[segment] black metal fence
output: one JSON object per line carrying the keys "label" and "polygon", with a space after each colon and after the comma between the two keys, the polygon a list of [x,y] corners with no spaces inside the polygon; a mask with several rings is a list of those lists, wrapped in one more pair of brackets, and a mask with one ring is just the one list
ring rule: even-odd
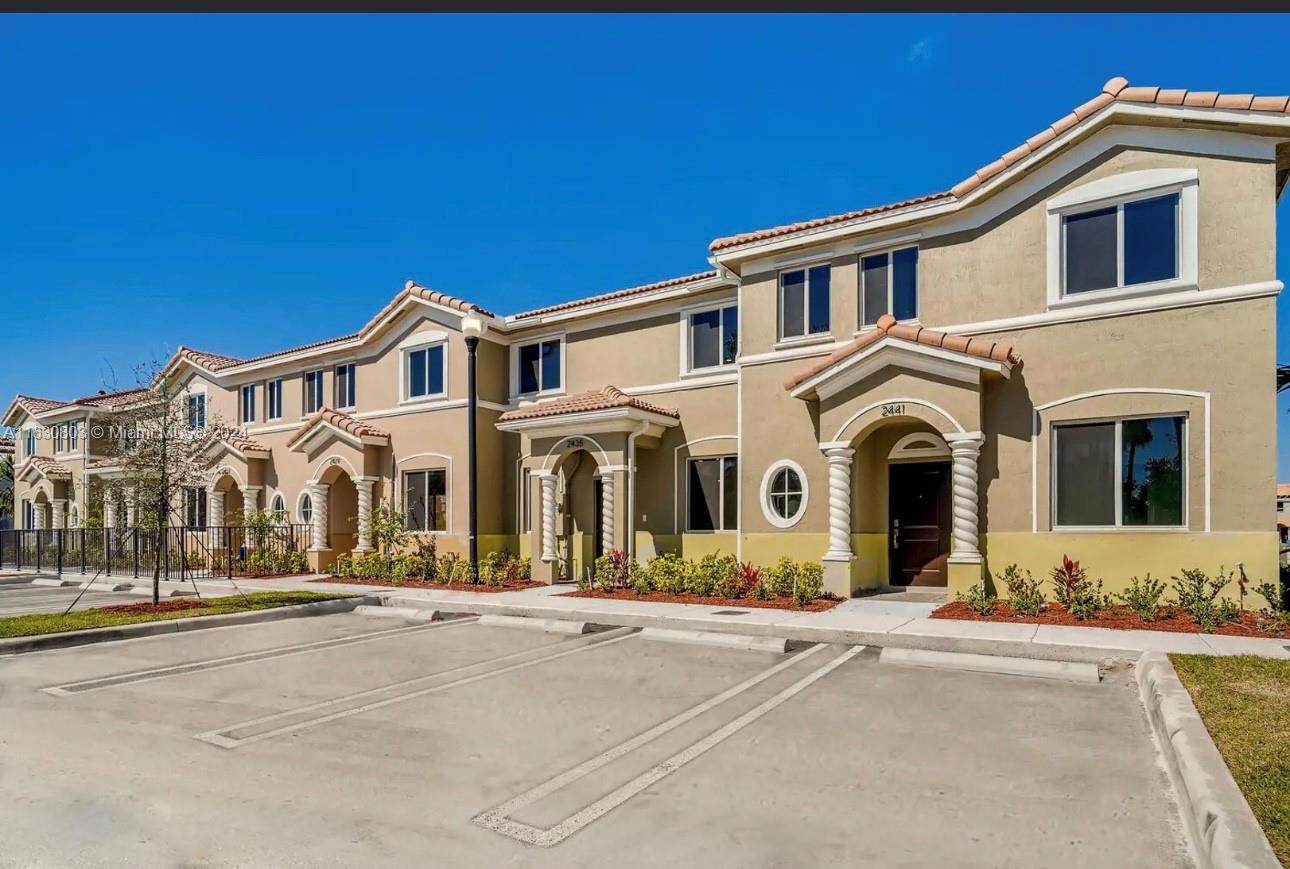
{"label": "black metal fence", "polygon": [[305,552],[310,543],[310,527],[299,523],[267,527],[221,526],[149,528],[74,528],[27,530],[0,530],[0,567],[60,574],[97,574],[150,578],[159,566],[163,579],[180,579],[278,575],[307,572],[308,566]]}

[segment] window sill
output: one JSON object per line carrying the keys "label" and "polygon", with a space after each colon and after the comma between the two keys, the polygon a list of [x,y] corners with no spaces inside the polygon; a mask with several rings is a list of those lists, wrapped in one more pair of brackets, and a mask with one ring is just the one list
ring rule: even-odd
{"label": "window sill", "polygon": [[738,369],[737,363],[722,364],[723,365],[692,369],[681,372],[680,379],[683,380],[718,377],[729,374],[732,375],[737,373]]}
{"label": "window sill", "polygon": [[399,402],[399,407],[418,406],[431,406],[444,403],[448,401],[448,397],[446,393],[427,396],[419,396],[401,399]]}
{"label": "window sill", "polygon": [[[853,337],[858,337],[875,331],[877,328],[875,324],[863,325],[853,333]],[[921,326],[922,324],[920,319],[916,317],[911,319],[897,320],[897,325],[904,325]]]}
{"label": "window sill", "polygon": [[561,388],[560,389],[516,394],[511,397],[512,402],[516,403],[520,406],[524,406],[528,404],[532,404],[545,399],[565,396],[567,393],[565,389]]}
{"label": "window sill", "polygon": [[829,343],[834,341],[832,334],[828,332],[806,336],[781,339],[772,345],[774,350],[779,350],[790,349],[798,347]]}
{"label": "window sill", "polygon": [[1068,295],[1064,294],[1057,298],[1050,300],[1048,306],[1049,310],[1058,310],[1103,302],[1137,298],[1165,293],[1194,291],[1199,289],[1197,284],[1183,279],[1171,279],[1171,280],[1089,291]]}
{"label": "window sill", "polygon": [[1121,534],[1128,533],[1162,533],[1166,534],[1193,533],[1189,527],[1185,526],[1052,526],[1051,531],[1055,533],[1067,533],[1080,534],[1103,533]]}

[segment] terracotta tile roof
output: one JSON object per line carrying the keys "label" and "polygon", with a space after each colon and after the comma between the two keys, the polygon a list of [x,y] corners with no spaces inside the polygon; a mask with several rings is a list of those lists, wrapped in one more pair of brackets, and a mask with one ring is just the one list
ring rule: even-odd
{"label": "terracotta tile roof", "polygon": [[29,467],[34,467],[48,478],[69,478],[71,474],[67,467],[47,456],[34,455],[27,458],[22,465],[15,473],[15,477],[21,477]]}
{"label": "terracotta tile roof", "polygon": [[389,439],[388,433],[348,414],[328,408],[322,408],[305,422],[303,426],[288,440],[286,445],[290,450],[305,440],[314,429],[323,424],[330,425],[356,437],[372,437]]}
{"label": "terracotta tile roof", "polygon": [[1279,483],[1277,486],[1277,497],[1290,497],[1290,483]]}
{"label": "terracotta tile roof", "polygon": [[13,455],[15,451],[15,440],[11,437],[0,437],[0,455]]}
{"label": "terracotta tile roof", "polygon": [[894,338],[991,360],[1010,366],[1021,361],[1011,346],[980,337],[967,337],[945,333],[914,325],[898,323],[892,315],[886,314],[879,318],[874,329],[865,332],[830,355],[796,374],[785,383],[785,389],[790,391],[807,381],[855,354],[887,337]]}
{"label": "terracotta tile roof", "polygon": [[149,389],[145,387],[139,387],[126,390],[120,390],[111,392],[101,391],[95,394],[74,399],[67,404],[101,406],[111,408],[119,407],[130,403],[135,399],[148,393]]}
{"label": "terracotta tile roof", "polygon": [[1290,112],[1290,99],[1284,96],[1260,97],[1249,94],[1223,94],[1211,91],[1170,90],[1152,86],[1130,86],[1124,77],[1115,77],[1108,81],[1098,95],[1082,104],[1004,155],[980,168],[946,191],[890,204],[719,238],[711,243],[710,250],[716,251],[797,232],[846,222],[880,213],[915,207],[929,203],[962,198],[999,173],[1042,149],[1064,132],[1112,103],[1130,103],[1240,110],[1284,114]]}
{"label": "terracotta tile roof", "polygon": [[498,419],[502,422],[546,417],[627,407],[679,419],[679,413],[676,409],[663,407],[626,394],[614,386],[608,385],[603,388],[549,400],[503,413]]}
{"label": "terracotta tile roof", "polygon": [[557,312],[572,310],[596,304],[628,298],[712,278],[718,274],[715,270],[707,271],[624,289],[571,301],[556,304],[515,314],[508,317],[508,321],[515,321]]}
{"label": "terracotta tile roof", "polygon": [[243,431],[239,429],[233,429],[226,432],[221,439],[228,445],[241,452],[251,451],[270,452],[269,448],[249,436]]}
{"label": "terracotta tile roof", "polygon": [[198,350],[181,345],[176,352],[176,356],[182,358],[208,370],[217,371],[240,364],[243,360],[231,356]]}
{"label": "terracotta tile roof", "polygon": [[119,466],[122,463],[122,459],[113,457],[114,458],[102,458],[93,460],[85,464],[86,470],[92,470],[104,468],[111,468]]}
{"label": "terracotta tile roof", "polygon": [[20,394],[16,396],[14,403],[21,406],[33,415],[43,413],[61,407],[66,406],[68,402],[60,400],[41,398]]}

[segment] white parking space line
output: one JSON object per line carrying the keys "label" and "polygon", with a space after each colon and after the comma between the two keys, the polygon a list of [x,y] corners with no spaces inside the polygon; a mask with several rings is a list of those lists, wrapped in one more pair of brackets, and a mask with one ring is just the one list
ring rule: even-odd
{"label": "white parking space line", "polygon": [[[635,631],[631,628],[619,628],[560,643],[554,647],[561,650],[543,655],[544,649],[526,649],[515,653],[380,687],[359,692],[223,727],[218,730],[195,734],[194,738],[227,749],[232,749],[265,739],[302,730],[337,720],[372,711],[530,667],[632,638]],[[365,704],[336,711],[239,738],[228,735],[233,732],[352,702],[359,699],[514,659],[522,656],[529,656],[526,660],[507,666]]]}
{"label": "white parking space line", "polygon": [[474,822],[486,828],[526,843],[545,847],[556,845],[764,716],[863,651],[863,646],[853,647],[747,712],[576,813],[553,827],[540,828],[514,820],[508,815],[545,796],[725,701],[825,647],[817,645],[709,700],[575,768],[475,818]]}
{"label": "white parking space line", "polygon": [[42,688],[43,692],[56,696],[70,696],[115,687],[130,686],[197,672],[204,672],[238,666],[265,660],[275,660],[335,648],[348,647],[430,630],[440,630],[473,623],[476,618],[470,617],[431,624],[414,625],[313,642],[303,643],[201,661],[131,672]]}

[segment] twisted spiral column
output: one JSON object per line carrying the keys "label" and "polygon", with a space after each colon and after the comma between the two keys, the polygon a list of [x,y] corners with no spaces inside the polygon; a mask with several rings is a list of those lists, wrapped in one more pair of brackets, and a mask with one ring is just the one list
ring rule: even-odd
{"label": "twisted spiral column", "polygon": [[329,550],[328,541],[328,502],[329,484],[310,482],[308,486],[312,508],[311,551],[325,551]]}
{"label": "twisted spiral column", "polygon": [[105,528],[114,528],[117,524],[116,519],[115,500],[111,491],[105,493],[103,504],[103,523]]}
{"label": "twisted spiral column", "polygon": [[981,556],[978,548],[979,490],[978,458],[984,439],[984,434],[978,431],[945,436],[952,452],[952,512],[953,532],[950,560],[961,562],[981,562]]}
{"label": "twisted spiral column", "polygon": [[824,450],[829,466],[829,547],[824,556],[824,560],[850,560],[853,556],[851,545],[851,480],[854,449],[847,447],[835,447]]}
{"label": "twisted spiral column", "polygon": [[51,527],[54,529],[61,529],[64,525],[64,513],[67,503],[65,499],[53,499],[51,502]]}
{"label": "twisted spiral column", "polygon": [[614,533],[614,475],[612,469],[599,472],[602,483],[601,516],[602,539],[607,550],[617,549]]}
{"label": "twisted spiral column", "polygon": [[549,563],[556,561],[556,478],[554,473],[547,472],[537,475],[541,484],[542,506],[542,561]]}
{"label": "twisted spiral column", "polygon": [[224,546],[222,525],[224,525],[225,503],[225,496],[223,492],[208,488],[207,495],[208,513],[207,524],[215,527],[215,531],[213,543],[217,548]]}
{"label": "twisted spiral column", "polygon": [[356,477],[355,481],[357,494],[357,543],[355,547],[355,552],[370,552],[374,548],[371,542],[371,517],[374,485],[376,481],[375,477]]}

